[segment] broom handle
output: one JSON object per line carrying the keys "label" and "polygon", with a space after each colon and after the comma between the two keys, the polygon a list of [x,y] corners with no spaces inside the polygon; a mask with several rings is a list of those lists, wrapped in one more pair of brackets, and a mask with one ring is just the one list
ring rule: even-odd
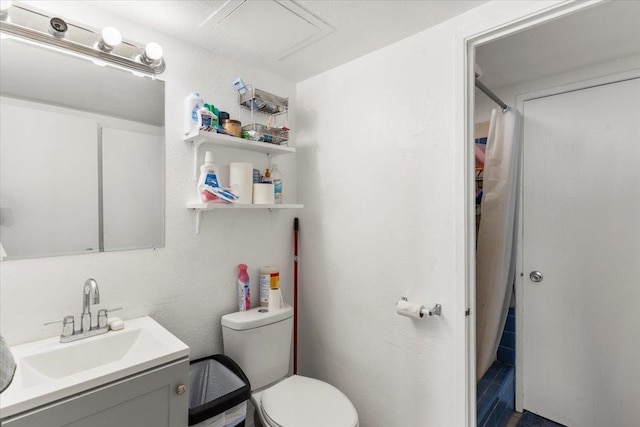
{"label": "broom handle", "polygon": [[294,354],[293,373],[297,375],[298,367],[298,244],[299,222],[298,218],[294,218]]}

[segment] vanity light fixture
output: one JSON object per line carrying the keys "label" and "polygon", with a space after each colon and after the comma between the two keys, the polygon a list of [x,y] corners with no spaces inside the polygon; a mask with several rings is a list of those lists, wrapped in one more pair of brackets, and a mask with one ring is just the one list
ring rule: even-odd
{"label": "vanity light fixture", "polygon": [[161,46],[154,42],[147,44],[145,48],[127,40],[123,40],[119,31],[112,27],[106,27],[101,32],[95,31],[85,25],[72,22],[55,16],[51,16],[46,12],[15,2],[2,0],[0,4],[0,34],[3,39],[9,36],[88,58],[100,65],[109,65],[129,70],[135,73],[154,76],[163,72],[166,67]]}

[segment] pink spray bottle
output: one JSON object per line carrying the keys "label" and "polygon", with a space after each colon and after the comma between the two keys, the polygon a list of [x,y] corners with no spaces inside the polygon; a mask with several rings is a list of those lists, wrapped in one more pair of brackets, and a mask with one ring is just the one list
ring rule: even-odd
{"label": "pink spray bottle", "polygon": [[239,269],[238,282],[238,293],[239,311],[245,311],[250,310],[251,306],[250,297],[250,279],[247,270],[247,264],[239,264],[238,269]]}

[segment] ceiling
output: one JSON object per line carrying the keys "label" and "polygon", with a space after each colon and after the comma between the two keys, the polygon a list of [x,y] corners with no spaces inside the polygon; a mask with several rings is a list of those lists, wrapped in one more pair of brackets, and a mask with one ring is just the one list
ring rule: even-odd
{"label": "ceiling", "polygon": [[640,1],[611,1],[507,37],[477,48],[476,53],[476,62],[483,72],[480,80],[492,90],[542,78],[599,63],[640,54]]}
{"label": "ceiling", "polygon": [[226,56],[231,56],[259,68],[268,70],[297,82],[350,61],[445,21],[481,4],[486,1],[346,0],[262,0],[154,1],[152,8],[149,1],[113,1],[93,0],[92,5],[179,39]]}

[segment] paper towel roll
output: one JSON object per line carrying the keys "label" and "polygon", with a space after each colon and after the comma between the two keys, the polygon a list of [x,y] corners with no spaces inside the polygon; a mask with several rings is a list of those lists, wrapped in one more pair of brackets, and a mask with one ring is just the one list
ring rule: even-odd
{"label": "paper towel roll", "polygon": [[404,300],[400,300],[397,304],[397,314],[405,316],[415,318],[423,318],[421,311],[424,307],[421,305],[415,304]]}
{"label": "paper towel roll", "polygon": [[257,183],[259,184],[253,184],[253,204],[275,204],[274,195],[274,188],[273,184]]}
{"label": "paper towel roll", "polygon": [[253,182],[253,164],[242,162],[230,162],[230,185],[231,191],[239,197],[238,204],[252,204],[253,194],[252,196]]}
{"label": "paper towel roll", "polygon": [[269,292],[268,306],[269,310],[275,310],[284,308],[284,304],[282,294],[280,289],[270,289]]}

